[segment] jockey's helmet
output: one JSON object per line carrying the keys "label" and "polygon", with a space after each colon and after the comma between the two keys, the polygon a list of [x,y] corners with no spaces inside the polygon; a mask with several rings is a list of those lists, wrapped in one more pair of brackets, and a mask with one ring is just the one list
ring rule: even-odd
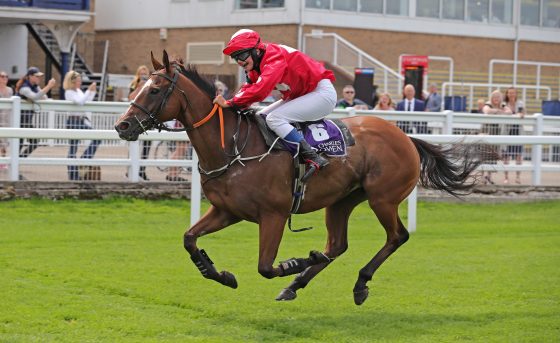
{"label": "jockey's helmet", "polygon": [[242,29],[234,33],[231,38],[226,47],[224,48],[223,53],[230,56],[234,57],[239,54],[259,47],[260,43],[260,38],[259,34],[255,31],[248,29]]}

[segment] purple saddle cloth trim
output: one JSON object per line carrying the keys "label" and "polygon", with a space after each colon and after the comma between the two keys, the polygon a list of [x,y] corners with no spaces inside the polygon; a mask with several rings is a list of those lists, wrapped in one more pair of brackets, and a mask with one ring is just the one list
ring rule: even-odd
{"label": "purple saddle cloth trim", "polygon": [[[324,153],[328,156],[337,157],[346,156],[347,152],[347,146],[340,128],[331,120],[327,119],[323,119],[315,122],[295,123],[301,126],[302,130],[300,130],[308,143],[320,153]],[[295,156],[298,145],[281,140],[285,147]]]}

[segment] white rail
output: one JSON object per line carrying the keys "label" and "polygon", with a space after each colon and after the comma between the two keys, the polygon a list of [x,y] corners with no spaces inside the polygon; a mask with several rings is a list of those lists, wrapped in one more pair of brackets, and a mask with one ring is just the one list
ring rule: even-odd
{"label": "white rail", "polygon": [[[400,84],[404,77],[377,59],[373,57],[336,33],[313,32],[309,34],[304,34],[303,51],[315,58],[329,62],[336,66],[345,67],[351,66],[352,68],[359,67],[376,67],[375,74],[377,78],[382,74],[383,78],[382,82],[377,79],[376,83],[384,86],[378,91],[388,92],[394,94],[400,94]],[[326,39],[330,39],[333,41],[332,50],[328,51],[324,44],[316,50],[311,51],[309,41],[313,39],[316,42],[327,42]],[[351,64],[346,64],[347,60],[352,60]],[[344,47],[344,51],[338,46]],[[394,88],[390,88],[392,83]]]}
{"label": "white rail", "polygon": [[[542,145],[560,145],[560,135],[549,135],[543,136],[543,132],[560,133],[560,117],[537,114],[522,118],[514,116],[444,112],[417,112],[413,113],[390,111],[357,111],[350,108],[345,110],[335,110],[329,117],[334,118],[348,117],[356,115],[374,115],[388,120],[425,121],[441,124],[443,135],[411,135],[430,142],[439,144],[458,143],[519,144],[533,145],[531,165],[483,165],[482,170],[515,170],[532,171],[532,184],[541,185],[541,172],[560,172],[560,164],[542,164]],[[200,176],[196,167],[198,163],[195,153],[192,160],[139,159],[139,141],[129,143],[129,159],[87,159],[43,158],[35,157],[19,158],[19,138],[55,139],[73,139],[86,140],[91,139],[120,140],[116,132],[112,128],[108,130],[31,129],[18,128],[21,109],[32,109],[33,105],[21,103],[20,98],[5,99],[0,100],[0,110],[12,111],[12,128],[0,128],[0,138],[10,138],[10,157],[0,158],[0,163],[10,164],[9,170],[10,180],[15,181],[19,178],[19,165],[101,165],[128,166],[130,181],[138,181],[138,173],[140,166],[191,166],[193,171],[191,182],[191,225],[200,218],[200,199],[201,195]],[[476,135],[472,136],[452,135],[453,129],[461,125],[480,125],[485,123],[516,124],[533,127],[533,136],[490,136]],[[122,113],[128,107],[128,103],[88,103],[82,107],[74,105],[66,101],[40,101],[37,106],[58,112],[74,112],[87,111],[107,113]],[[140,140],[160,140],[185,141],[189,139],[184,133],[150,132],[150,134],[140,136]],[[416,231],[416,189],[409,197],[409,219],[408,226],[410,231]]]}
{"label": "white rail", "polygon": [[[494,83],[481,83],[459,82],[444,82],[442,85],[442,98],[445,99],[447,86],[450,90],[450,95],[453,95],[453,86],[468,87],[469,89],[469,108],[473,108],[474,102],[474,88],[484,88],[488,89],[489,97],[490,99],[490,94],[495,88],[504,90],[512,86],[508,84]],[[551,100],[552,95],[552,91],[551,87],[547,86],[531,85],[516,85],[516,89],[517,88],[522,90],[521,99],[527,105],[527,89],[533,89],[537,90],[537,98],[538,96],[538,91],[542,89],[543,90],[547,91],[547,100]],[[444,109],[444,105],[442,102],[442,110]]]}
{"label": "white rail", "polygon": [[[489,70],[488,83],[493,83],[494,65],[497,64],[511,64],[513,68],[513,86],[517,87],[517,70],[519,65],[536,66],[536,86],[540,86],[541,81],[542,67],[551,67],[560,68],[560,63],[544,62],[529,61],[509,60],[497,59],[493,59],[489,61]],[[539,88],[537,88],[537,92],[536,97],[539,98]],[[559,79],[559,88],[560,86],[560,77]],[[490,97],[490,91],[488,95]]]}

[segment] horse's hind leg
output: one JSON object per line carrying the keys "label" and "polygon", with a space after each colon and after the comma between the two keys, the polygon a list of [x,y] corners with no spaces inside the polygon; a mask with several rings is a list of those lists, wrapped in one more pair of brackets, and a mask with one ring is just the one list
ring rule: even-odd
{"label": "horse's hind leg", "polygon": [[348,222],[351,212],[358,204],[364,200],[364,194],[362,190],[358,190],[350,196],[339,202],[326,208],[326,222],[328,233],[328,238],[324,254],[330,258],[329,262],[311,266],[299,274],[289,286],[281,291],[275,300],[294,300],[297,296],[297,290],[304,288],[314,277],[324,269],[337,257],[343,254],[346,250],[348,246],[347,236]]}
{"label": "horse's hind leg", "polygon": [[370,205],[376,214],[380,222],[386,231],[387,237],[386,243],[367,265],[360,270],[358,279],[354,288],[354,300],[357,305],[361,305],[368,297],[368,291],[367,282],[371,280],[375,272],[386,259],[403,244],[408,240],[409,234],[398,216],[398,204],[383,202],[374,202],[370,201]]}

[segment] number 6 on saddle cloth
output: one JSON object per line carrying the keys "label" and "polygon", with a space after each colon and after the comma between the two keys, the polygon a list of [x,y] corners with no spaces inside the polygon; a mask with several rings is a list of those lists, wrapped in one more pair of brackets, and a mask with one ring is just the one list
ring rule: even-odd
{"label": "number 6 on saddle cloth", "polygon": [[[347,127],[343,122],[337,119],[332,120],[326,119],[317,121],[300,123],[292,123],[303,135],[305,139],[311,146],[317,150],[317,153],[323,153],[329,156],[339,157],[346,156],[347,146],[355,145],[355,141]],[[274,148],[283,150],[287,150],[294,156],[298,153],[298,144],[293,144],[283,140],[277,140],[278,136],[266,126],[266,115],[253,115],[259,128],[265,139],[267,146],[272,146],[274,143]]]}

